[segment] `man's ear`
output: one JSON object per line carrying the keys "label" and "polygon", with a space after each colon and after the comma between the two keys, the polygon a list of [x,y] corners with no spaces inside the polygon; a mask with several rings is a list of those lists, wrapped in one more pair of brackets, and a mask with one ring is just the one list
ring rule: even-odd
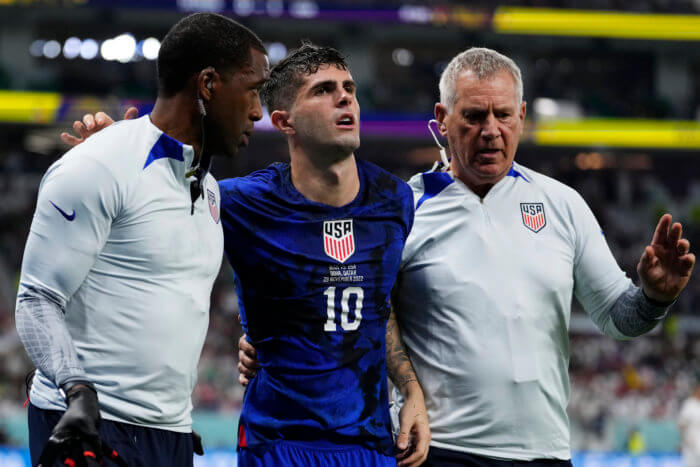
{"label": "man's ear", "polygon": [[220,84],[220,77],[213,67],[207,67],[201,71],[197,76],[197,83],[196,83],[198,98],[202,99],[205,104],[209,102],[216,91],[217,88]]}
{"label": "man's ear", "polygon": [[438,102],[435,106],[434,110],[435,118],[438,122],[438,127],[440,134],[445,138],[447,134],[447,126],[445,121],[448,114],[447,108],[443,104]]}
{"label": "man's ear", "polygon": [[286,135],[291,135],[296,133],[293,123],[290,119],[289,111],[284,110],[274,110],[270,116],[271,123],[277,130]]}
{"label": "man's ear", "polygon": [[526,115],[526,110],[527,108],[526,103],[524,100],[520,105],[519,113],[519,117],[522,123],[523,122],[524,122]]}

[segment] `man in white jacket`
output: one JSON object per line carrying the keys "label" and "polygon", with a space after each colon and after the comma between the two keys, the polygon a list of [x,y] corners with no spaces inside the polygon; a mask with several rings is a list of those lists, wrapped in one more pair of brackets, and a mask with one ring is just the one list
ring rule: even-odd
{"label": "man in white jacket", "polygon": [[16,311],[17,330],[37,370],[30,394],[29,421],[31,464],[95,465],[103,455],[113,457],[113,450],[104,448],[106,442],[131,466],[193,466],[193,450],[201,452],[197,436],[192,436],[191,395],[196,379],[196,369],[209,321],[209,297],[222,260],[223,234],[219,217],[220,196],[217,182],[208,172],[210,155],[217,154],[233,157],[248,142],[254,123],[263,116],[258,91],[267,78],[269,67],[264,46],[253,32],[226,17],[202,12],[180,20],[164,38],[158,57],[159,93],[152,114],[111,127],[70,151],[50,167],[40,184],[36,210],[24,253]]}
{"label": "man in white jacket", "polygon": [[[650,245],[643,251],[638,267],[641,287],[634,286],[614,260],[598,222],[580,195],[566,185],[513,162],[526,114],[520,70],[512,60],[490,49],[472,48],[454,57],[440,79],[440,102],[434,107],[440,133],[446,138],[452,158],[448,167],[417,175],[411,180],[416,206],[414,226],[405,247],[393,304],[406,349],[425,394],[432,439],[427,465],[437,466],[570,465],[569,421],[565,410],[569,396],[569,344],[568,331],[572,297],[576,296],[598,327],[609,336],[622,340],[646,333],[660,321],[688,281],[695,259],[677,223],[667,213],[659,222]],[[399,345],[386,361],[402,357]]]}

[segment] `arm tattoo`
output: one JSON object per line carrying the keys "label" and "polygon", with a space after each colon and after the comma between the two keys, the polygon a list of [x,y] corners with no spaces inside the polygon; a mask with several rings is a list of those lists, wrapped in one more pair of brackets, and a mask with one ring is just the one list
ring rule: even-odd
{"label": "arm tattoo", "polygon": [[386,334],[386,354],[387,370],[390,377],[395,386],[401,391],[408,383],[418,381],[416,374],[406,350],[406,348],[402,340],[395,313],[392,309],[387,323]]}

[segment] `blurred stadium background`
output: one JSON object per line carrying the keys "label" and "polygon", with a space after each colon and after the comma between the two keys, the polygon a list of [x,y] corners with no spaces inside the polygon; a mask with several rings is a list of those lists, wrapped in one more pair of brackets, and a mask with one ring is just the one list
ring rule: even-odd
{"label": "blurred stadium background", "polygon": [[[159,40],[180,17],[192,11],[214,11],[229,15],[251,27],[264,39],[274,64],[303,38],[339,48],[347,54],[358,86],[362,115],[362,146],[357,154],[405,177],[428,168],[439,155],[425,127],[437,97],[437,77],[453,54],[471,46],[490,46],[512,57],[522,67],[528,111],[527,130],[516,157],[522,163],[575,187],[591,205],[621,266],[634,278],[637,259],[661,212],[669,211],[684,224],[686,234],[697,252],[700,237],[700,0],[565,0],[459,1],[167,0],[0,0],[0,271],[0,447],[0,466],[24,466],[26,461],[25,375],[32,368],[14,329],[14,302],[23,248],[31,220],[38,184],[45,169],[65,151],[58,134],[85,113],[103,109],[117,117],[131,104],[148,113],[156,93],[155,66]],[[681,466],[676,419],[680,405],[700,375],[700,280],[695,276],[667,320],[650,335],[627,343],[604,338],[575,303],[571,323],[571,426],[575,466]],[[201,432],[210,453],[195,465],[233,465],[237,421],[243,390],[237,382],[235,343],[242,332],[236,318],[237,302],[228,265],[225,261],[212,296],[211,323],[199,368],[199,381],[194,394],[195,428]],[[233,165],[219,160],[213,171],[218,178],[241,175],[285,157],[286,145],[264,120],[257,125],[252,144]]]}

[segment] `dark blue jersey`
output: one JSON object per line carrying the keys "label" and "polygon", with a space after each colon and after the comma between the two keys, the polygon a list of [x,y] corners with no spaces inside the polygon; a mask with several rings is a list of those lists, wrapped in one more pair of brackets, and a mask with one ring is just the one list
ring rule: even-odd
{"label": "dark blue jersey", "polygon": [[234,270],[243,328],[257,350],[261,368],[251,382],[245,395],[241,418],[246,444],[250,447],[283,440],[359,445],[392,454],[385,360],[385,327],[389,312],[389,297],[398,271],[402,250],[413,221],[413,195],[407,184],[369,162],[357,161],[360,189],[356,199],[344,207],[334,207],[309,201],[295,189],[291,181],[289,165],[279,163],[245,177],[220,181],[222,219],[225,235],[225,252]]}

